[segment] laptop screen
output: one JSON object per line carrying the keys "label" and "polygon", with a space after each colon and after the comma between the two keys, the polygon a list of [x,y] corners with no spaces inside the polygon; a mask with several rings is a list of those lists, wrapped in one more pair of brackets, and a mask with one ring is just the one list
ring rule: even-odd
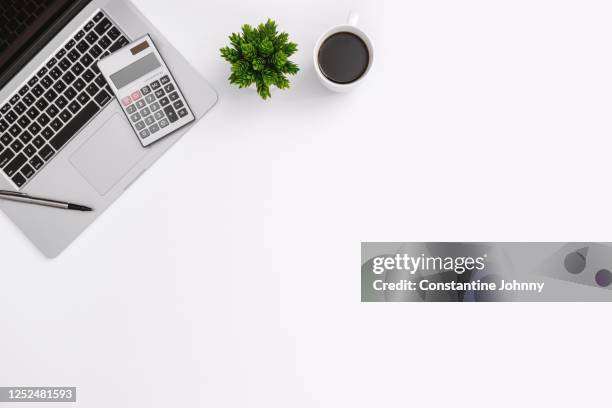
{"label": "laptop screen", "polygon": [[32,56],[50,40],[60,27],[53,32],[53,27],[66,22],[62,17],[82,2],[73,0],[0,0],[0,87],[4,86],[7,81],[25,64],[30,60]]}

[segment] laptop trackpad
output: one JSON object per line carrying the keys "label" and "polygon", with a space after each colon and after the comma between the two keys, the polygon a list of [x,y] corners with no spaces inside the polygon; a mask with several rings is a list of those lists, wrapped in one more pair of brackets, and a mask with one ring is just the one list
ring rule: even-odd
{"label": "laptop trackpad", "polygon": [[116,113],[98,129],[96,133],[91,137],[70,157],[70,161],[77,170],[100,195],[106,195],[147,152],[140,143],[122,114]]}

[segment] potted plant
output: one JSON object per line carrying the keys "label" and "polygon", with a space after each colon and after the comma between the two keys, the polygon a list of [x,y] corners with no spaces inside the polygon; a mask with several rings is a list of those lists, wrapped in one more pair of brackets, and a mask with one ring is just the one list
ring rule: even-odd
{"label": "potted plant", "polygon": [[240,88],[246,88],[254,85],[260,97],[265,100],[271,96],[270,87],[275,86],[280,89],[286,89],[291,86],[287,75],[295,75],[299,70],[298,65],[288,59],[297,51],[297,44],[289,41],[289,35],[285,32],[278,33],[276,23],[269,18],[266,23],[261,23],[256,28],[247,24],[243,25],[241,33],[233,33],[228,37],[232,45],[220,48],[221,56],[231,64],[231,74],[228,79],[230,83],[236,85]]}

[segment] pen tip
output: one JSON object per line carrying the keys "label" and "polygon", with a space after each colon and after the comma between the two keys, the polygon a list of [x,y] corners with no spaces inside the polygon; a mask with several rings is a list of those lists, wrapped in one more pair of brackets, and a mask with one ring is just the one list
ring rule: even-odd
{"label": "pen tip", "polygon": [[88,212],[93,211],[93,209],[89,207],[75,204],[69,204],[68,207],[68,209]]}

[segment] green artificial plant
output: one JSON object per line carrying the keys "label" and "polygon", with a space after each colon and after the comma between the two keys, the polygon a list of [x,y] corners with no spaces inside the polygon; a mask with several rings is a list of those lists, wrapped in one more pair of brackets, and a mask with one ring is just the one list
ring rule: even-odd
{"label": "green artificial plant", "polygon": [[270,86],[274,85],[280,89],[288,89],[290,85],[287,75],[295,75],[299,70],[298,65],[287,59],[297,51],[297,44],[289,41],[287,32],[278,33],[276,23],[269,18],[265,24],[261,23],[255,28],[247,24],[242,26],[242,33],[232,33],[229,37],[231,45],[220,49],[221,56],[231,64],[231,74],[228,78],[231,84],[235,84],[241,89],[255,84],[258,93],[263,100],[270,97]]}

